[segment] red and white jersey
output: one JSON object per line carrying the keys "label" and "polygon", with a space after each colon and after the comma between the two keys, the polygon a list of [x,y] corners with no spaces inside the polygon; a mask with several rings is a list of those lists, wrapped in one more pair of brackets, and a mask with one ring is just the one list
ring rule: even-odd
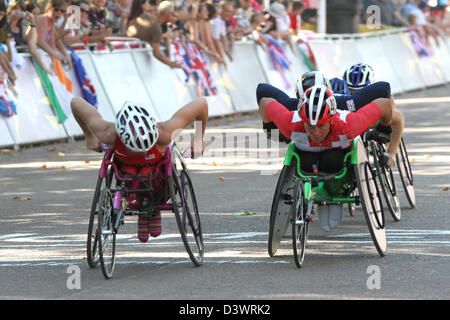
{"label": "red and white jersey", "polygon": [[116,135],[116,139],[113,147],[114,153],[116,158],[127,164],[143,166],[146,165],[153,165],[159,162],[163,158],[164,153],[158,150],[156,144],[148,151],[144,153],[136,153],[131,151],[123,144],[118,135]]}
{"label": "red and white jersey", "polygon": [[306,133],[304,123],[300,117],[298,111],[290,111],[276,101],[271,101],[266,108],[266,114],[275,124],[284,136],[292,139],[298,149],[303,151],[320,152],[329,149],[339,148],[340,149],[346,149],[352,145],[353,139],[363,133],[376,121],[381,117],[381,112],[379,108],[374,102],[367,105],[355,112],[351,112],[338,109],[336,114],[333,118],[330,132],[323,142],[319,144],[311,140]]}

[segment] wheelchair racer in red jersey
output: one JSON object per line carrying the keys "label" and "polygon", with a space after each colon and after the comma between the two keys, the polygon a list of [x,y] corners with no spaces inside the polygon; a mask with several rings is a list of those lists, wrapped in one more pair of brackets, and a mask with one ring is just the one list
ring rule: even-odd
{"label": "wheelchair racer in red jersey", "polygon": [[[261,98],[259,105],[259,113],[264,123],[273,122],[285,137],[292,139],[296,147],[301,160],[301,169],[306,172],[313,172],[316,165],[319,172],[332,174],[340,171],[343,167],[343,160],[345,155],[350,149],[354,138],[365,132],[369,127],[378,121],[384,126],[390,126],[394,105],[391,99],[383,98],[377,99],[365,106],[354,112],[336,109],[336,100],[330,89],[323,85],[318,85],[307,89],[299,103],[297,111],[291,111],[273,98]],[[321,227],[327,231],[336,228],[342,218],[343,205],[319,205],[319,218]]]}
{"label": "wheelchair racer in red jersey", "polygon": [[[260,83],[257,87],[256,93],[258,105],[262,97],[269,97],[273,98],[292,111],[297,110],[300,98],[307,89],[316,84],[322,84],[331,89],[333,84],[319,71],[311,71],[303,74],[296,82],[295,88],[296,90],[296,98],[292,98],[278,88],[266,83]],[[341,110],[355,111],[360,108],[379,98],[391,98],[391,92],[389,83],[381,81],[369,85],[357,92],[352,97],[347,91],[347,94],[341,94],[335,96],[337,108]],[[272,139],[275,139],[276,134],[272,135],[278,129],[273,122],[263,123],[263,128],[267,136]],[[290,139],[286,138],[281,132],[278,136],[280,142],[290,143]],[[381,138],[376,137],[380,142],[385,140],[381,132]]]}
{"label": "wheelchair racer in red jersey", "polygon": [[[82,129],[86,139],[86,147],[97,152],[101,143],[113,148],[115,158],[119,164],[119,169],[121,173],[146,176],[154,171],[155,166],[162,158],[166,149],[179,132],[194,121],[201,121],[202,126],[195,126],[193,149],[193,155],[197,156],[202,154],[205,148],[204,135],[208,118],[208,105],[206,100],[202,98],[194,100],[179,109],[169,120],[157,123],[145,106],[130,102],[126,102],[118,113],[114,122],[105,121],[96,108],[83,99],[78,97],[72,99],[71,106],[74,117]],[[139,215],[138,226],[138,237],[141,242],[147,242],[149,235],[156,237],[160,235],[162,230],[161,215],[159,211],[150,217]],[[127,209],[139,209],[143,201],[133,193],[128,200]],[[158,183],[153,183],[155,179],[161,178],[154,174],[151,181],[156,193]],[[136,189],[139,185],[129,186]]]}

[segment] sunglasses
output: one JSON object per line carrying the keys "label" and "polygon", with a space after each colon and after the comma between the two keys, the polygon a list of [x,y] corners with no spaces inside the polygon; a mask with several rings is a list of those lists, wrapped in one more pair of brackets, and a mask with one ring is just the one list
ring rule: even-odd
{"label": "sunglasses", "polygon": [[83,13],[89,13],[89,10],[81,9],[79,10]]}
{"label": "sunglasses", "polygon": [[67,11],[64,9],[53,9],[55,13],[56,12],[64,13]]}

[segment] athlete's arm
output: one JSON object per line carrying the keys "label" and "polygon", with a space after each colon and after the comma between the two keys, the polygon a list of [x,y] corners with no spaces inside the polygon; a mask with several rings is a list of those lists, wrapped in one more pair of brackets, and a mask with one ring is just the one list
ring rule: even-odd
{"label": "athlete's arm", "polygon": [[87,148],[98,152],[99,147],[98,143],[100,142],[112,146],[114,145],[116,134],[114,123],[105,121],[96,108],[80,97],[74,97],[71,102],[71,108],[75,119],[80,126],[85,136]]}
{"label": "athlete's arm", "polygon": [[383,98],[391,99],[391,88],[389,83],[384,81],[379,81],[365,87],[361,89],[354,93],[351,97],[354,102],[356,110],[363,107],[376,99]]}
{"label": "athlete's arm", "polygon": [[263,121],[263,123],[274,122],[275,124],[283,135],[289,138],[291,137],[292,129],[292,122],[293,112],[288,110],[281,104],[272,98],[261,98],[259,105],[259,113]]}
{"label": "athlete's arm", "polygon": [[[207,100],[203,98],[199,98],[192,101],[182,107],[168,120],[158,124],[159,132],[158,145],[168,145],[185,128],[194,121],[202,122],[199,124],[195,123],[194,144],[194,155],[198,155],[198,153],[203,151],[205,146],[203,139],[208,119],[208,105]],[[202,151],[198,150],[201,145],[202,147]]]}
{"label": "athlete's arm", "polygon": [[298,99],[294,98],[290,98],[286,93],[279,89],[269,84],[265,83],[259,83],[256,90],[257,102],[259,104],[262,98],[266,97],[267,98],[273,98],[288,109],[288,110],[293,111],[297,110],[298,103]]}
{"label": "athlete's arm", "polygon": [[392,117],[394,106],[392,99],[380,98],[367,105],[355,112],[348,113],[345,120],[346,126],[344,130],[347,137],[352,139],[363,133],[374,123],[379,120],[382,126],[390,126],[392,121]]}

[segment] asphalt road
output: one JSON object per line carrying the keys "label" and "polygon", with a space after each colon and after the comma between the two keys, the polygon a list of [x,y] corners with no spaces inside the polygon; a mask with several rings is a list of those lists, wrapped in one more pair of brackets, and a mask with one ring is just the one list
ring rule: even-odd
{"label": "asphalt road", "polygon": [[450,220],[449,215],[450,193],[450,96],[448,87],[439,87],[397,96],[397,106],[406,116],[405,138],[413,169],[417,204],[415,209],[410,209],[399,182],[402,220],[396,223],[387,214],[388,256],[381,258],[371,240],[361,209],[351,218],[346,211],[341,226],[328,234],[319,228],[317,218],[312,223],[304,267],[299,269],[295,266],[289,239],[283,240],[280,251],[271,259],[267,253],[267,244],[270,207],[285,149],[282,145],[277,154],[267,154],[267,150],[257,150],[252,144],[262,133],[258,116],[251,114],[210,120],[207,134],[216,138],[203,158],[188,162],[200,207],[205,246],[205,261],[201,267],[194,267],[184,250],[172,212],[163,213],[163,234],[143,245],[136,238],[136,217],[127,217],[125,226],[120,229],[117,250],[117,264],[113,279],[105,281],[99,268],[89,269],[85,251],[88,217],[98,170],[102,156],[86,150],[82,141],[34,146],[17,151],[0,150],[0,299],[81,299],[236,300],[359,299],[450,299]]}

